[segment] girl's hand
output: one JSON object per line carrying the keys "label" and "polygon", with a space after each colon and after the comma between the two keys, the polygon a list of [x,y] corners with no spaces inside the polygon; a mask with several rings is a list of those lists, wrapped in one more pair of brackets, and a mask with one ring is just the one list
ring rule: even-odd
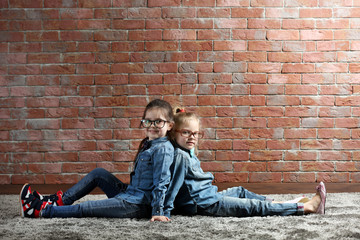
{"label": "girl's hand", "polygon": [[152,216],[151,220],[150,221],[150,222],[159,221],[164,222],[171,221],[168,217],[164,216]]}

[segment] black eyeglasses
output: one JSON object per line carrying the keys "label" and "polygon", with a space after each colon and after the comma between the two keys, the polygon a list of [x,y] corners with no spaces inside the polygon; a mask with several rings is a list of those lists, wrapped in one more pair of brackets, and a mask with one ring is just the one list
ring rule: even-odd
{"label": "black eyeglasses", "polygon": [[152,124],[156,128],[162,128],[166,125],[164,124],[170,121],[166,121],[161,119],[154,120],[142,119],[141,122],[141,126],[145,128],[150,128]]}
{"label": "black eyeglasses", "polygon": [[174,130],[177,132],[181,134],[181,136],[185,137],[189,138],[187,137],[193,136],[195,138],[202,138],[204,135],[204,133],[199,131],[192,132],[192,131],[184,129],[180,129],[182,130]]}

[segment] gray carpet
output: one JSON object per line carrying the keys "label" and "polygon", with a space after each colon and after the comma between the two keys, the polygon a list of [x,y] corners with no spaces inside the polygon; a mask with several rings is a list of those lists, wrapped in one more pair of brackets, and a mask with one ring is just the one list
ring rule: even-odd
{"label": "gray carpet", "polygon": [[[153,239],[268,239],[360,239],[360,193],[329,193],[327,198],[326,215],[315,215],[280,217],[218,218],[197,216],[193,217],[173,216],[172,222],[150,222],[146,219],[99,219],[95,218],[73,219],[29,219],[21,218],[19,214],[18,195],[0,195],[0,239]],[[277,200],[289,200],[300,195],[268,195]],[[90,195],[80,201],[106,198],[105,195]],[[306,194],[309,198],[312,194]]]}

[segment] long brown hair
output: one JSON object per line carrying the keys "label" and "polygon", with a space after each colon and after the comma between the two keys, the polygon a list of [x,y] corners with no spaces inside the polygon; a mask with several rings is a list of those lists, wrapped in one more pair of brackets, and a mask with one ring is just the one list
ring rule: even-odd
{"label": "long brown hair", "polygon": [[[144,119],[148,110],[158,108],[156,109],[161,109],[164,114],[167,121],[172,122],[174,121],[174,116],[172,106],[167,101],[159,99],[155,99],[148,103],[144,111],[142,119]],[[135,157],[135,162],[137,158],[137,157],[144,145],[148,138],[145,138],[140,142],[139,147],[137,153]],[[167,134],[167,137],[170,133],[170,130]]]}

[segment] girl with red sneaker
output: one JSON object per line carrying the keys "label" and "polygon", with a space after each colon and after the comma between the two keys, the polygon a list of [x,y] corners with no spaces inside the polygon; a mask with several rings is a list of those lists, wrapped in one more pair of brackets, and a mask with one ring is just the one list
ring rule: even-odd
{"label": "girl with red sneaker", "polygon": [[[32,192],[29,184],[25,184],[20,192],[21,212],[22,217],[66,218],[71,217],[102,217],[125,218],[151,218],[151,221],[169,221],[169,218],[165,216],[163,211],[165,195],[171,176],[170,169],[173,159],[173,155],[174,149],[167,136],[173,125],[173,111],[171,106],[168,102],[157,99],[150,102],[146,107],[140,125],[146,129],[146,137],[140,144],[134,165],[134,171],[130,174],[131,179],[129,185],[124,184],[112,174],[102,168],[98,168],[89,173],[80,181],[64,193],[60,191],[55,194],[48,196],[43,196],[36,191]],[[79,204],[71,205],[77,200],[90,193],[96,187],[100,187],[109,198],[103,200],[83,202]]]}

